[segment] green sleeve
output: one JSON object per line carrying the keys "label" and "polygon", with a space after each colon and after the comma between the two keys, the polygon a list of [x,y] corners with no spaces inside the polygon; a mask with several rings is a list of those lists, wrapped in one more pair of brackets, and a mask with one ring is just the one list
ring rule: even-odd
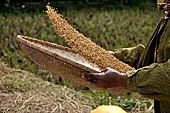
{"label": "green sleeve", "polygon": [[170,60],[168,60],[168,62],[160,64],[156,63],[153,63],[152,65],[141,68],[140,68],[137,70],[129,72],[127,72],[126,81],[126,87],[129,91],[136,92],[137,92],[144,96],[148,98],[157,99],[155,100],[165,99],[165,98],[169,100],[170,102]]}
{"label": "green sleeve", "polygon": [[141,44],[138,45],[134,47],[129,48],[125,48],[117,49],[113,52],[115,52],[115,57],[116,57],[123,62],[127,63],[128,64],[133,67],[136,67],[142,53],[145,47]]}

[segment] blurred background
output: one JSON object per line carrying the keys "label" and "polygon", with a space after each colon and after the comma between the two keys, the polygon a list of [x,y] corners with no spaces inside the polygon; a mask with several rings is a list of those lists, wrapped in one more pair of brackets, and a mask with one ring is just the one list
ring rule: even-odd
{"label": "blurred background", "polygon": [[152,106],[152,101],[144,98],[136,94],[122,95],[122,96],[101,91],[97,91],[82,87],[57,77],[50,73],[42,69],[35,64],[26,57],[19,49],[16,39],[16,35],[24,35],[35,38],[55,43],[62,45],[67,46],[60,37],[57,36],[52,28],[52,26],[49,22],[45,12],[46,10],[45,6],[49,3],[52,7],[57,8],[58,12],[62,14],[67,21],[75,28],[80,32],[102,47],[108,50],[113,50],[118,48],[127,47],[131,47],[136,45],[140,43],[145,45],[147,41],[150,37],[156,25],[162,16],[162,12],[158,11],[156,3],[156,0],[28,0],[4,0],[0,2],[0,61],[5,63],[10,67],[17,69],[25,70],[35,74],[37,77],[47,81],[53,82],[55,84],[65,86],[77,91],[82,92],[87,99],[93,98],[96,106],[104,104],[114,104],[118,105],[122,107],[129,112],[137,110],[142,112],[146,112]]}

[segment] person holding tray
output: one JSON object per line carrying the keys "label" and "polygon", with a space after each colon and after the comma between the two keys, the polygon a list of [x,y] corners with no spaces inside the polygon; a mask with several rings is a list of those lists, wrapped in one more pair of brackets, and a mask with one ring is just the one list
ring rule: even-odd
{"label": "person holding tray", "polygon": [[104,70],[100,73],[83,73],[82,77],[83,77],[91,83],[103,88],[110,88],[121,89],[121,91],[126,92],[137,92],[142,95],[148,98],[153,99],[154,99],[154,109],[155,113],[170,113],[170,23],[169,19],[170,15],[170,0],[158,0],[157,2],[159,9],[164,10],[164,16],[160,21],[155,30],[152,36],[145,47],[144,46],[140,44],[135,47],[129,48],[124,48],[116,50],[112,53],[113,55],[122,61],[137,69],[138,70],[128,72],[126,73],[121,73],[109,67]]}

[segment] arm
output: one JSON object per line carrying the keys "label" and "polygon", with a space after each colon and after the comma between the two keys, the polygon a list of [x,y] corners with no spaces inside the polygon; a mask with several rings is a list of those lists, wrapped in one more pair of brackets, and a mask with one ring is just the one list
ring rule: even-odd
{"label": "arm", "polygon": [[140,93],[142,95],[148,98],[150,98],[158,100],[166,98],[169,102],[170,100],[170,59],[168,62],[160,64],[154,63],[152,65],[141,68],[137,70],[126,73],[120,73],[115,70],[111,68],[108,68],[104,71],[100,73],[84,73],[83,77],[91,83],[94,84],[99,87],[105,88],[120,89],[120,88],[123,89],[119,92],[130,92],[128,91]]}
{"label": "arm", "polygon": [[128,64],[133,67],[137,67],[137,64],[143,51],[145,47],[141,44],[138,45],[134,47],[129,48],[125,48],[117,49],[114,51],[114,56],[118,58],[120,60]]}
{"label": "arm", "polygon": [[155,63],[149,66],[144,67],[139,69],[138,70],[127,73],[126,80],[126,88],[130,91],[137,92],[144,96],[148,98],[150,98],[158,100],[166,98],[170,101],[170,60],[168,60],[168,62],[160,64]]}
{"label": "arm", "polygon": [[88,81],[92,84],[96,85],[96,86],[101,88],[104,89],[112,89],[112,91],[117,91],[126,93],[128,92],[126,88],[126,75],[125,73],[121,73],[113,69],[108,67],[109,68],[107,68],[100,73],[84,73],[82,74],[82,78],[86,79]]}

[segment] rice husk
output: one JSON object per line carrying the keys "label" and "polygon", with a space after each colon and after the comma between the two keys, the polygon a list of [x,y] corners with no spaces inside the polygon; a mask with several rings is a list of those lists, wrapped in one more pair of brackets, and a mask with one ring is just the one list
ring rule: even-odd
{"label": "rice husk", "polygon": [[70,25],[68,23],[65,19],[63,19],[62,15],[57,13],[55,10],[48,5],[46,6],[48,11],[46,11],[50,21],[51,22],[56,33],[58,35],[77,53],[82,56],[87,60],[91,62],[92,63],[96,64],[102,69],[107,68],[105,67],[110,67],[122,73],[127,73],[125,72],[130,71],[135,70],[135,69],[124,63],[119,60],[115,57],[109,53],[104,49],[97,45],[88,38],[87,38],[82,34],[80,33]]}

